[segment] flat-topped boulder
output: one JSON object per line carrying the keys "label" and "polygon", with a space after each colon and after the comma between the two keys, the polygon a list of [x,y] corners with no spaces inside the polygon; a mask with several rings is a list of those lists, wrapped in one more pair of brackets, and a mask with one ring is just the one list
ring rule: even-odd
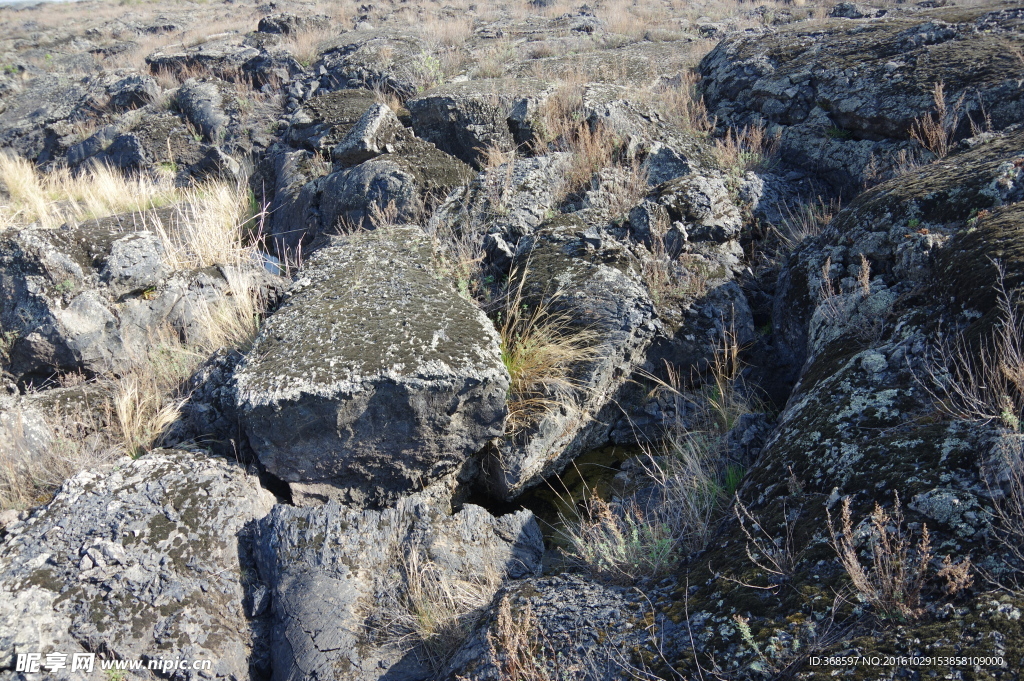
{"label": "flat-topped boulder", "polygon": [[383,505],[455,472],[490,440],[503,434],[509,378],[500,358],[497,332],[484,314],[435,273],[430,242],[418,227],[405,226],[334,238],[308,261],[277,312],[269,318],[237,374],[240,416],[253,448],[270,471],[290,484],[296,503],[329,498],[356,504]]}

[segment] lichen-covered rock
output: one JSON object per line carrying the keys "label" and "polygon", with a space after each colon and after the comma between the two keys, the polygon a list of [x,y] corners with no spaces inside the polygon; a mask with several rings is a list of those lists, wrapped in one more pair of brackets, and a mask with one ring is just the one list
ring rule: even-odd
{"label": "lichen-covered rock", "polygon": [[441,678],[453,681],[502,681],[517,673],[535,672],[539,678],[557,674],[588,681],[613,681],[636,678],[636,673],[646,669],[638,653],[658,642],[650,637],[651,608],[637,590],[599,584],[576,575],[563,574],[559,576],[528,579],[510,586],[498,593],[485,618],[455,654]]}
{"label": "lichen-covered rock", "polygon": [[[943,395],[940,365],[944,337],[980,338],[990,334],[997,320],[994,257],[1002,261],[1010,289],[1024,280],[1024,252],[1020,247],[1022,205],[1020,155],[1022,134],[1018,131],[967,145],[971,149],[870,189],[839,213],[821,235],[802,244],[785,268],[772,327],[806,359],[797,385],[738,494],[760,530],[745,536],[732,520],[690,573],[690,583],[700,585],[687,599],[697,656],[679,670],[692,670],[696,663],[747,679],[759,669],[797,664],[805,654],[799,647],[818,638],[824,615],[848,631],[836,641],[820,643],[822,650],[854,650],[856,654],[1006,655],[1009,668],[1019,666],[1022,630],[1004,616],[989,585],[979,583],[956,598],[945,596],[933,571],[922,595],[921,614],[898,623],[866,601],[833,606],[833,595],[850,582],[835,556],[828,515],[837,523],[841,500],[850,499],[858,548],[868,546],[866,518],[876,504],[892,510],[896,494],[903,501],[903,531],[919,537],[927,525],[936,566],[945,557],[955,564],[969,556],[986,571],[1003,572],[1017,561],[1005,544],[989,541],[993,503],[986,476],[998,469],[1006,437],[993,421],[953,419],[936,399]],[[891,624],[869,637],[858,618],[866,611]],[[792,566],[774,574],[753,554],[791,560]],[[746,617],[760,656],[733,618]],[[682,622],[678,601],[666,608]],[[800,678],[816,678],[814,669],[805,668]],[[861,563],[869,567],[872,559],[864,551]],[[880,678],[897,678],[895,668]]]}
{"label": "lichen-covered rock", "polygon": [[546,99],[550,88],[545,83],[524,79],[511,80],[475,80],[444,85],[407,102],[416,134],[462,160],[479,167],[488,148],[506,152],[533,141],[535,136],[533,120],[539,105]]}
{"label": "lichen-covered rock", "polygon": [[358,504],[385,504],[456,471],[491,439],[501,434],[506,413],[505,396],[509,379],[499,357],[497,334],[487,317],[434,273],[431,246],[419,227],[404,227],[334,238],[308,261],[279,310],[270,317],[236,375],[241,415],[252,446],[268,469],[291,485],[296,500],[335,498]]}
{"label": "lichen-covered rock", "polygon": [[260,523],[259,573],[271,596],[273,623],[271,650],[275,681],[318,679],[375,680],[382,678],[430,678],[430,670],[417,649],[399,627],[388,636],[389,622],[400,621],[417,578],[440,579],[450,585],[480,585],[487,600],[505,579],[534,575],[539,569],[543,548],[541,532],[531,512],[525,510],[495,518],[478,506],[467,505],[453,516],[421,494],[403,499],[396,508],[379,511],[357,510],[331,503],[315,508],[278,507]]}
{"label": "lichen-covered rock", "polygon": [[[164,658],[213,660],[213,668],[203,678],[248,679],[254,623],[246,617],[245,604],[250,598],[245,572],[252,569],[250,524],[270,512],[275,497],[261,488],[256,476],[225,460],[170,450],[157,450],[110,473],[84,472],[66,482],[51,503],[7,527],[0,548],[0,660],[13,660],[16,653],[101,651],[101,655],[124,660]],[[53,674],[54,679],[81,678],[68,667]],[[199,678],[198,674],[185,670],[183,678]],[[144,670],[139,678],[157,678]]]}
{"label": "lichen-covered rock", "polygon": [[971,135],[972,126],[999,130],[1024,120],[1024,85],[1018,77],[1020,63],[1014,63],[1013,49],[1024,45],[1021,10],[1000,5],[982,5],[969,8],[951,7],[887,14],[884,18],[854,22],[840,18],[810,27],[795,26],[770,33],[733,36],[723,41],[701,61],[702,85],[712,113],[736,126],[760,122],[780,126],[784,158],[826,177],[836,187],[852,193],[867,181],[888,177],[897,165],[900,152],[913,152],[917,144],[909,142],[912,121],[934,113],[933,87],[943,83],[946,103],[956,109],[955,137]]}
{"label": "lichen-covered rock", "polygon": [[346,88],[379,88],[396,94],[404,99],[411,97],[429,87],[436,85],[440,76],[438,62],[420,36],[395,30],[375,31],[371,30],[353,30],[326,47],[320,57],[321,75],[318,81],[320,87],[331,90]]}

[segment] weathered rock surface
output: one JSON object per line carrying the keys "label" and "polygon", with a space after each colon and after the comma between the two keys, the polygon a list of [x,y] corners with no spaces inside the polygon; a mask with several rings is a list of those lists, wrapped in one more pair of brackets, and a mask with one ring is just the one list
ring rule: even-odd
{"label": "weathered rock surface", "polygon": [[572,678],[605,681],[634,678],[633,672],[643,669],[643,662],[634,659],[634,651],[641,651],[652,642],[647,628],[650,607],[635,590],[599,584],[578,576],[565,574],[560,576],[528,579],[510,586],[498,593],[486,617],[457,652],[442,678],[452,680],[501,681],[517,671],[525,669],[542,674],[567,674]]}
{"label": "weathered rock surface", "polygon": [[[690,621],[701,665],[750,677],[761,664],[799,664],[804,654],[794,642],[816,636],[807,625],[832,609],[833,593],[847,578],[830,543],[827,510],[837,518],[840,500],[850,498],[854,523],[867,516],[876,502],[891,509],[894,493],[900,496],[909,529],[927,525],[936,562],[947,556],[954,564],[969,555],[986,570],[1006,571],[1007,549],[986,539],[994,492],[987,491],[986,472],[1004,467],[1008,435],[992,422],[957,420],[936,406],[936,396],[943,396],[940,330],[974,339],[989,334],[997,321],[994,257],[1004,264],[1008,288],[1024,280],[1024,262],[1019,245],[1021,206],[1020,131],[973,144],[974,148],[870,189],[844,209],[820,237],[807,241],[790,257],[779,292],[774,331],[807,356],[798,384],[739,494],[768,537],[792,537],[793,570],[774,576],[749,561],[748,550],[764,556],[765,548],[744,537],[733,521],[724,528],[721,542],[713,545],[690,574],[690,583],[701,585],[689,598]],[[839,649],[857,654],[928,652],[932,654],[992,655],[1003,635],[1019,641],[1020,631],[1002,612],[1021,607],[1015,596],[1000,606],[989,586],[981,584],[956,603],[940,595],[937,577],[934,594],[922,603],[928,613],[861,638],[860,606],[842,604],[829,615],[839,627],[854,627],[841,643],[823,643],[823,654]],[[749,618],[759,647],[776,640],[766,661],[739,644],[741,633],[730,624],[735,613]],[[742,575],[742,583],[769,587],[758,597],[728,577]],[[953,606],[967,619],[950,616]],[[681,622],[677,603],[669,608]]]}
{"label": "weathered rock surface", "polygon": [[359,504],[384,504],[455,472],[490,440],[502,434],[508,376],[499,358],[497,333],[482,312],[434,274],[430,244],[418,227],[405,227],[335,238],[309,260],[278,311],[269,318],[237,375],[240,414],[252,445],[267,469],[290,484],[297,501],[332,498]]}
{"label": "weathered rock surface", "polygon": [[316,508],[277,507],[260,524],[259,574],[269,591],[273,618],[272,653],[274,681],[316,679],[431,678],[430,669],[415,648],[401,640],[408,632],[401,620],[415,615],[402,612],[414,579],[421,575],[438,575],[449,584],[488,589],[488,599],[504,579],[528,577],[538,571],[543,550],[542,536],[531,512],[523,511],[495,518],[479,507],[468,505],[452,516],[420,494],[404,499],[396,508],[379,511],[360,511],[330,503]]}
{"label": "weathered rock surface", "polygon": [[[0,248],[0,320],[11,339],[8,370],[19,379],[29,376],[44,378],[53,373],[79,371],[94,374],[122,371],[143,357],[152,337],[166,325],[194,339],[204,332],[204,312],[224,301],[230,289],[228,276],[238,276],[250,281],[255,290],[266,295],[281,285],[255,262],[250,267],[209,268],[191,271],[175,271],[168,262],[161,240],[149,231],[135,231],[139,215],[121,215],[54,230],[31,228],[4,231]],[[161,219],[172,232],[183,214],[170,207],[148,215],[149,220]]]}
{"label": "weathered rock surface", "polygon": [[[249,678],[252,634],[259,624],[247,618],[248,585],[239,576],[253,565],[249,547],[252,522],[269,513],[275,498],[260,487],[257,478],[229,461],[160,449],[107,474],[85,472],[68,481],[50,504],[33,512],[28,519],[7,526],[0,550],[0,659],[12,661],[18,652],[97,652],[97,642],[102,641],[101,655],[118,659],[212,659],[214,670],[203,673],[206,678]],[[68,667],[50,678],[82,678]],[[182,678],[199,678],[199,674],[185,670]],[[144,670],[139,678],[157,678]]]}
{"label": "weathered rock surface", "polygon": [[466,162],[479,167],[488,148],[506,152],[531,143],[535,138],[534,121],[538,107],[547,97],[551,88],[544,83],[527,79],[516,79],[511,84],[505,80],[478,80],[449,84],[433,89],[428,93],[408,101],[406,105],[411,113],[413,128],[418,136]]}
{"label": "weathered rock surface", "polygon": [[[390,219],[399,222],[415,222],[423,219],[428,209],[455,188],[469,182],[474,175],[470,167],[415,136],[404,128],[391,110],[375,102],[372,94],[364,90],[334,92],[314,97],[292,117],[293,123],[284,139],[298,151],[278,144],[270,153],[274,188],[269,231],[279,255],[293,259],[320,234],[329,234],[375,224],[374,220],[393,210]],[[333,167],[325,161],[332,156],[336,162]]]}
{"label": "weathered rock surface", "polygon": [[1024,120],[1024,89],[1012,49],[1024,46],[1021,11],[1017,8],[971,7],[947,7],[856,21],[838,19],[808,28],[798,26],[770,33],[732,36],[721,43],[699,65],[710,110],[721,119],[737,126],[766,122],[782,131],[782,153],[787,160],[826,177],[838,188],[853,193],[866,183],[890,177],[901,151],[914,153],[918,145],[909,141],[912,121],[934,114],[933,87],[943,83],[947,105],[956,107],[955,138],[967,137],[974,126],[999,130]]}
{"label": "weathered rock surface", "polygon": [[658,326],[655,319],[654,306],[645,287],[640,282],[640,263],[617,236],[572,216],[564,216],[541,225],[532,236],[521,240],[513,267],[525,278],[523,289],[529,305],[536,305],[546,298],[552,314],[564,316],[570,328],[592,334],[593,357],[581,360],[572,372],[575,384],[572,396],[540,414],[529,427],[502,440],[486,462],[487,483],[492,493],[509,500],[549,475],[560,472],[575,456],[606,441],[610,427],[606,416],[600,414],[640,362]]}

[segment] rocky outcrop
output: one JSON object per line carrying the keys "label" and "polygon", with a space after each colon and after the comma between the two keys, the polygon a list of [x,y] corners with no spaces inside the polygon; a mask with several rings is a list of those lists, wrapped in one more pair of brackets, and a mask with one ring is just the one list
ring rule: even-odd
{"label": "rocky outcrop", "polygon": [[[828,514],[838,519],[841,499],[850,499],[854,523],[867,516],[877,502],[891,511],[895,494],[903,503],[905,530],[919,539],[922,525],[927,525],[932,555],[955,564],[969,556],[985,570],[1006,570],[1007,547],[985,540],[993,499],[1002,496],[985,477],[1006,466],[1004,457],[1015,438],[992,421],[950,417],[956,397],[944,391],[951,342],[939,338],[985,338],[1002,321],[996,307],[997,258],[1003,265],[1010,291],[1024,278],[1024,262],[1016,240],[1020,230],[1022,174],[1019,167],[1021,132],[975,141],[971,150],[869,189],[842,211],[820,237],[804,243],[786,265],[775,312],[774,331],[806,354],[798,384],[740,491],[740,498],[767,538],[744,536],[733,521],[723,529],[723,541],[709,550],[689,580],[702,585],[688,599],[699,663],[726,673],[750,674],[761,665],[799,665],[804,654],[794,642],[818,636],[805,625],[832,607],[832,594],[848,577],[834,557]],[[872,638],[858,638],[861,606],[840,603],[830,616],[838,627],[853,627],[845,643],[819,642],[824,655],[840,646],[857,654],[957,651],[961,654],[990,654],[994,631],[1006,631],[1006,618],[992,610],[993,596],[986,586],[974,589],[954,606],[939,592],[940,579],[932,576],[935,592],[922,602],[921,616],[877,631]],[[793,564],[774,576],[748,557],[763,554],[774,536],[792,542],[775,555]],[[762,659],[732,623],[736,614],[748,619],[756,646],[774,646]],[[730,579],[742,575],[742,583],[767,588],[770,597],[752,598],[752,590]],[[965,620],[945,616],[951,606],[973,614]],[[706,633],[728,627],[722,638]]]}
{"label": "rocky outcrop", "polygon": [[334,504],[308,509],[279,506],[260,524],[259,576],[268,589],[273,621],[271,649],[275,681],[317,679],[429,678],[431,673],[425,657],[410,640],[409,622],[423,614],[415,611],[416,588],[424,589],[424,579],[476,592],[487,603],[504,579],[533,575],[539,568],[544,546],[539,528],[530,511],[523,511],[495,518],[479,507],[468,505],[452,516],[420,494],[402,500],[396,508],[379,511],[359,511]]}
{"label": "rocky outcrop", "polygon": [[[390,109],[374,102],[372,93],[360,91],[331,93],[314,98],[295,114],[286,139],[290,144],[305,148],[296,151],[280,146],[272,150],[275,187],[269,231],[278,253],[292,260],[319,235],[371,226],[385,218],[397,222],[415,222],[424,218],[428,209],[454,189],[469,182],[474,176],[469,166],[413,135],[404,128]],[[334,158],[334,166],[327,164],[326,157]]]}
{"label": "rocky outcrop", "polygon": [[419,227],[404,227],[335,238],[309,260],[278,311],[270,317],[236,375],[241,416],[252,446],[267,469],[290,484],[296,501],[333,498],[360,505],[392,503],[401,496],[458,471],[486,443],[503,432],[508,375],[499,358],[497,333],[488,319],[434,272],[431,247]]}
{"label": "rocky outcrop", "polygon": [[[225,300],[230,291],[229,276],[249,281],[254,290],[266,300],[280,284],[255,262],[250,266],[175,270],[162,242],[152,231],[135,231],[139,216],[125,215],[101,219],[58,230],[27,228],[3,233],[0,260],[0,319],[10,337],[9,370],[19,379],[32,376],[44,378],[55,372],[82,372],[94,374],[122,371],[143,358],[154,334],[167,326],[195,339],[205,332],[205,313]],[[141,218],[142,222],[160,220],[172,233],[178,220],[186,218],[187,210],[171,207]]]}
{"label": "rocky outcrop", "polygon": [[566,320],[566,333],[586,331],[588,350],[572,368],[573,394],[556,400],[556,406],[541,410],[526,428],[501,440],[485,464],[487,486],[494,495],[510,499],[548,476],[560,472],[574,457],[608,440],[609,424],[601,413],[640,362],[658,327],[649,294],[640,281],[640,262],[624,245],[620,236],[595,226],[588,226],[577,217],[567,216],[547,222],[520,242],[513,268],[523,280],[523,289],[527,307],[545,305],[552,317]]}
{"label": "rocky outcrop", "polygon": [[[7,527],[0,548],[0,659],[13,660],[16,653],[55,651],[68,654],[97,651],[97,641],[102,641],[101,655],[119,659],[210,659],[214,663],[209,678],[249,678],[254,628],[260,623],[248,620],[245,604],[251,600],[250,583],[238,577],[252,568],[250,524],[270,512],[274,497],[260,487],[256,478],[236,464],[202,455],[159,450],[106,474],[85,472],[66,482],[51,503]],[[71,672],[69,667],[54,673],[54,678],[80,678],[81,671]],[[152,672],[142,671],[141,678],[157,678]]]}
{"label": "rocky outcrop", "polygon": [[850,193],[888,176],[920,147],[909,139],[914,120],[935,114],[934,87],[942,83],[948,112],[940,114],[955,140],[969,135],[973,128],[999,130],[1024,120],[1024,86],[1015,75],[1020,69],[1007,45],[1023,43],[1021,10],[983,6],[972,8],[947,7],[865,20],[836,19],[810,28],[797,26],[770,33],[732,36],[721,43],[700,62],[702,83],[710,109],[722,120],[736,126],[765,122],[782,133],[782,149],[785,159],[826,177],[836,187]]}

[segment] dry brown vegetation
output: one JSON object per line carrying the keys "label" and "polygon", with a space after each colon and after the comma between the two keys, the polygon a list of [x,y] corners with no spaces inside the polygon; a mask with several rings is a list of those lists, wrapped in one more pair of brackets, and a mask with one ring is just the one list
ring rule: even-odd
{"label": "dry brown vegetation", "polygon": [[[223,346],[246,348],[255,335],[265,301],[260,299],[252,273],[256,245],[249,237],[248,193],[236,187],[216,182],[180,190],[152,179],[128,178],[103,166],[75,176],[62,169],[44,176],[25,161],[0,154],[0,181],[7,190],[7,204],[1,209],[7,225],[32,224],[53,228],[67,221],[127,212],[135,212],[137,229],[149,229],[161,237],[166,262],[172,270],[187,270],[218,265],[227,279],[227,296],[217,304],[198,302],[192,312],[195,322],[187,338],[171,328],[159,330],[150,338],[142,355],[130,358],[130,368],[122,373],[96,377],[83,384],[91,399],[77,400],[48,415],[44,434],[52,443],[41,471],[26,471],[20,462],[25,443],[0,448],[0,508],[30,506],[46,499],[66,478],[82,470],[103,467],[121,455],[138,456],[156,445],[166,428],[176,420],[187,396],[186,380],[211,352]],[[175,206],[170,224],[164,224],[149,208],[173,202]]]}
{"label": "dry brown vegetation", "polygon": [[606,579],[629,583],[643,575],[659,576],[674,568],[682,558],[703,550],[742,478],[744,468],[727,458],[725,436],[741,416],[757,408],[743,388],[740,376],[739,348],[734,333],[724,333],[721,346],[707,370],[709,380],[694,395],[686,392],[683,378],[669,365],[667,380],[646,373],[642,376],[656,385],[654,391],[675,400],[679,406],[688,402],[697,408],[692,423],[679,419],[667,425],[660,444],[647,446],[640,461],[645,484],[653,488],[650,502],[642,505],[635,501],[612,504],[592,494],[572,512],[561,514],[561,531],[572,561]]}
{"label": "dry brown vegetation", "polygon": [[599,336],[595,331],[580,326],[571,314],[557,310],[559,292],[547,295],[538,301],[528,300],[523,292],[528,272],[528,265],[520,272],[513,272],[510,278],[512,285],[506,295],[506,303],[499,318],[500,349],[502,361],[510,376],[507,432],[515,434],[532,424],[550,409],[573,404],[577,401],[581,387],[574,374],[581,365],[594,357]]}
{"label": "dry brown vegetation", "polygon": [[[844,498],[838,528],[834,526],[831,514],[828,514],[830,536],[840,562],[850,577],[852,587],[859,596],[874,609],[875,614],[882,619],[903,622],[917,619],[924,614],[921,594],[929,574],[929,564],[933,557],[927,525],[922,525],[919,539],[915,542],[913,536],[906,527],[899,496],[894,491],[892,511],[888,511],[876,504],[866,528],[869,558],[867,564],[862,563],[857,527],[852,521],[849,497]],[[947,595],[955,595],[972,584],[972,567],[969,557],[955,563],[946,555],[943,568],[935,574],[945,581],[944,590]]]}

